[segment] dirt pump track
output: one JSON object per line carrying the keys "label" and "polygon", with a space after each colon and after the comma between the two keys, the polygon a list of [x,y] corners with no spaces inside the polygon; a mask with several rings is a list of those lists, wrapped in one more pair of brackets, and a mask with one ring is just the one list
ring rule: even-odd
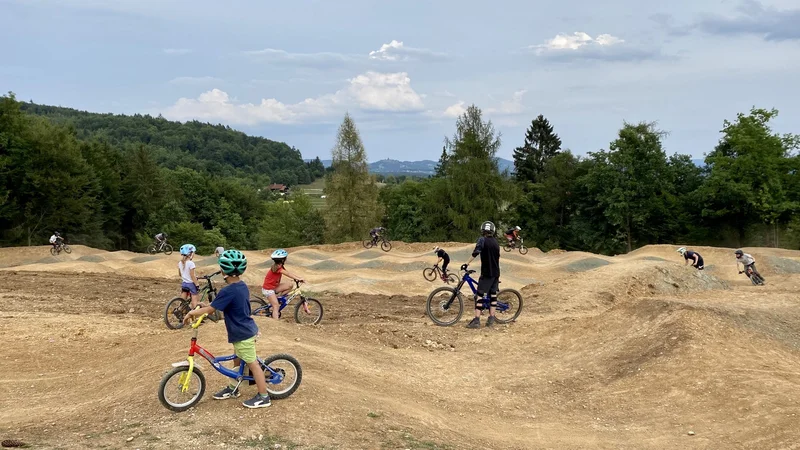
{"label": "dirt pump track", "polygon": [[[248,410],[237,401],[214,401],[210,395],[228,381],[201,362],[209,384],[206,395],[194,410],[174,414],[161,406],[155,393],[161,377],[171,364],[185,358],[190,332],[165,329],[161,316],[165,302],[178,292],[177,255],[146,255],[73,246],[72,255],[49,256],[48,246],[0,249],[0,270],[5,279],[0,289],[0,439],[19,439],[36,448],[276,448],[449,448],[453,449],[606,448],[793,448],[800,439],[800,251],[760,248],[743,249],[755,257],[768,285],[755,288],[744,275],[737,275],[732,249],[697,247],[708,265],[702,273],[684,265],[674,246],[646,246],[627,255],[609,257],[580,252],[514,252],[501,254],[502,286],[521,290],[526,305],[518,322],[493,329],[466,330],[463,323],[447,328],[434,326],[424,315],[425,295],[441,284],[424,281],[421,271],[435,262],[431,244],[396,244],[389,254],[354,243],[290,249],[289,268],[310,281],[306,288],[326,306],[321,325],[300,327],[287,317],[277,322],[260,317],[259,354],[290,353],[303,364],[303,384],[293,396],[266,409]],[[214,354],[229,354],[224,325],[211,323],[201,327],[199,342]],[[270,250],[246,252],[250,264],[245,278],[254,294],[269,264]],[[455,269],[468,258],[473,244],[443,242]],[[197,256],[198,273],[215,271],[214,257]],[[241,401],[255,389],[246,387]]]}

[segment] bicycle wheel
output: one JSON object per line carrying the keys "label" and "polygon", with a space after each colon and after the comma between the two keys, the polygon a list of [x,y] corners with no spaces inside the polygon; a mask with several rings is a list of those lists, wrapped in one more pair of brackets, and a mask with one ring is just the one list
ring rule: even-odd
{"label": "bicycle wheel", "polygon": [[72,250],[71,249],[68,245],[64,244],[63,246],[63,250],[68,254],[71,254]]}
{"label": "bicycle wheel", "polygon": [[183,319],[190,309],[191,301],[180,297],[175,297],[167,303],[164,312],[164,322],[169,329],[179,329],[183,327]]}
{"label": "bicycle wheel", "polygon": [[459,282],[459,278],[457,274],[453,273],[449,273],[447,279],[448,279],[448,283],[452,284],[456,284]]}
{"label": "bicycle wheel", "polygon": [[388,241],[384,240],[381,244],[381,249],[385,252],[389,252],[392,248],[392,244]]}
{"label": "bicycle wheel", "polygon": [[432,282],[437,278],[437,274],[435,269],[433,268],[427,268],[423,270],[423,277],[428,281]]}
{"label": "bicycle wheel", "polygon": [[152,255],[156,253],[157,250],[155,245],[153,244],[152,244],[148,246],[146,250],[147,253]]}
{"label": "bicycle wheel", "polygon": [[55,247],[51,247],[50,250],[51,255],[56,256],[58,252],[56,248]]}
{"label": "bicycle wheel", "polygon": [[268,357],[262,363],[262,369],[264,370],[267,386],[267,390],[271,398],[276,399],[283,399],[288,397],[298,389],[302,379],[302,369],[298,361],[290,355],[286,354],[276,354]]}
{"label": "bicycle wheel", "polygon": [[503,248],[505,252],[510,252],[512,249],[509,244],[505,244]]}
{"label": "bicycle wheel", "polygon": [[295,307],[294,315],[296,323],[317,325],[321,320],[324,312],[322,303],[315,299],[302,297]]}
{"label": "bicycle wheel", "polygon": [[455,324],[461,317],[463,313],[464,303],[461,293],[450,287],[440,287],[431,292],[427,298],[426,307],[426,313],[436,325],[445,326],[449,326]]}
{"label": "bicycle wheel", "polygon": [[362,242],[363,246],[367,249],[371,249],[374,245],[373,241],[371,239],[367,239]]}
{"label": "bicycle wheel", "polygon": [[173,251],[173,247],[171,245],[167,244],[166,243],[163,250],[166,255],[171,255]]}
{"label": "bicycle wheel", "polygon": [[251,316],[256,316],[263,317],[261,316],[271,317],[271,311],[268,311],[267,307],[268,303],[264,300],[258,297],[251,297],[249,301],[250,305],[251,312]]}
{"label": "bicycle wheel", "polygon": [[520,246],[519,249],[520,254],[524,255],[527,254],[529,249],[528,248],[524,246]]}
{"label": "bicycle wheel", "polygon": [[496,320],[498,323],[505,324],[515,321],[521,313],[523,302],[521,294],[517,291],[513,289],[503,289],[498,292],[498,307],[496,310]]}
{"label": "bicycle wheel", "polygon": [[187,392],[182,392],[182,382],[188,374],[189,366],[180,366],[174,368],[163,377],[159,387],[158,397],[162,405],[168,409],[178,412],[184,411],[192,407],[199,402],[203,395],[205,390],[206,384],[205,378],[201,371],[195,366],[192,371]]}

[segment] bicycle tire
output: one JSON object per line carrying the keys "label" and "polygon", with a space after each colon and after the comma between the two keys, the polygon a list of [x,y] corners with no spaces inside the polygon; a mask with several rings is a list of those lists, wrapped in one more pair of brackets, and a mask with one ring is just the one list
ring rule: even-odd
{"label": "bicycle tire", "polygon": [[447,278],[448,278],[448,282],[452,284],[457,284],[460,280],[459,276],[458,275],[454,273],[450,273]]}
{"label": "bicycle tire", "polygon": [[510,245],[507,244],[503,247],[504,251],[509,252],[512,250],[510,246]]}
{"label": "bicycle tire", "polygon": [[520,254],[524,255],[528,253],[529,249],[528,248],[524,246],[520,246],[519,249]]}
{"label": "bicycle tire", "polygon": [[367,239],[369,240],[364,240],[362,243],[365,249],[371,249],[374,245],[372,239]]}
{"label": "bicycle tire", "polygon": [[173,247],[171,245],[167,244],[165,244],[163,252],[164,250],[165,255],[171,255],[173,251]]}
{"label": "bicycle tire", "polygon": [[[262,368],[264,371],[267,384],[267,391],[272,399],[283,399],[288,397],[294,393],[298,388],[302,380],[302,368],[299,362],[293,357],[287,354],[275,354],[277,355],[272,355],[262,361]],[[271,367],[280,361],[284,361],[293,366],[296,374],[296,378],[292,384],[287,388],[282,390],[276,390],[271,387],[275,384],[273,379],[269,377],[270,372],[265,367],[269,367],[277,371],[284,371],[279,367],[275,368]],[[283,374],[285,377],[285,370]]]}
{"label": "bicycle tire", "polygon": [[[315,325],[321,322],[324,313],[324,309],[321,302],[313,298],[302,297],[295,307],[294,315],[296,323],[303,324],[308,324]],[[314,313],[306,314],[302,304],[309,304],[309,311],[318,311],[318,315],[314,316]],[[312,318],[311,322],[300,320],[304,316],[307,318]]]}
{"label": "bicycle tire", "polygon": [[[169,329],[179,329],[183,327],[183,319],[190,309],[190,300],[179,297],[175,297],[166,304],[164,311],[164,322]],[[177,320],[174,322],[170,322],[173,318]]]}
{"label": "bicycle tire", "polygon": [[163,376],[159,387],[158,396],[159,400],[164,407],[172,411],[181,412],[186,410],[196,405],[202,398],[204,394],[206,386],[206,381],[204,376],[197,366],[193,367],[192,375],[197,377],[199,387],[196,394],[187,402],[176,404],[167,399],[167,384],[173,377],[189,370],[189,366],[180,366],[174,368]]}
{"label": "bicycle tire", "polygon": [[522,310],[523,304],[523,300],[521,294],[517,291],[513,289],[503,289],[498,292],[498,302],[510,303],[510,301],[502,299],[503,294],[512,294],[517,299],[509,298],[509,300],[516,300],[516,307],[513,306],[508,310],[502,313],[496,310],[496,314],[495,319],[497,323],[504,324],[510,323],[516,320],[519,316]]}
{"label": "bicycle tire", "polygon": [[64,244],[63,246],[63,250],[68,254],[71,254],[72,250],[71,249],[68,245]]}
{"label": "bicycle tire", "polygon": [[268,305],[266,301],[258,297],[251,297],[249,301],[251,311],[250,315],[260,317],[271,317],[271,312],[266,309],[260,309]]}
{"label": "bicycle tire", "polygon": [[52,256],[56,256],[58,254],[58,250],[54,247],[51,247],[50,250],[50,252]]}
{"label": "bicycle tire", "polygon": [[392,245],[391,242],[384,240],[381,244],[381,248],[384,252],[388,252],[392,249]]}
{"label": "bicycle tire", "polygon": [[427,281],[432,282],[437,278],[436,270],[433,268],[425,268],[427,269],[423,269],[423,276]]}
{"label": "bicycle tire", "polygon": [[146,252],[149,254],[153,255],[156,254],[157,250],[155,245],[153,243],[146,248]]}
{"label": "bicycle tire", "polygon": [[[464,303],[462,293],[453,288],[444,286],[436,289],[430,293],[426,301],[426,313],[431,320],[437,325],[442,326],[450,326],[458,322],[463,315]],[[456,313],[452,319],[442,319],[433,313],[441,311],[448,312],[452,310]],[[454,298],[450,297],[452,300],[447,310],[443,309],[444,305],[448,300],[448,296],[437,298],[437,294],[446,292],[450,293]]]}

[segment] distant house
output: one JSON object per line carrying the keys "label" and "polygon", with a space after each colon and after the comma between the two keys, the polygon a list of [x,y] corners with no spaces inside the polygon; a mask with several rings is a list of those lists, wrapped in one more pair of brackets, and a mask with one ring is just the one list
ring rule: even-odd
{"label": "distant house", "polygon": [[270,184],[269,187],[270,191],[275,192],[277,192],[281,194],[284,194],[288,192],[288,186],[287,186],[283,184]]}

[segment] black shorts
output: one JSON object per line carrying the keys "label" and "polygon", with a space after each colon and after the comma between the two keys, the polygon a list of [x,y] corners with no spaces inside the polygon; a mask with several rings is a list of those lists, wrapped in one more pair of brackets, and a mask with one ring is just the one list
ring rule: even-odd
{"label": "black shorts", "polygon": [[497,294],[499,290],[499,277],[486,277],[480,276],[477,287],[478,294],[482,296],[487,293],[492,294]]}

